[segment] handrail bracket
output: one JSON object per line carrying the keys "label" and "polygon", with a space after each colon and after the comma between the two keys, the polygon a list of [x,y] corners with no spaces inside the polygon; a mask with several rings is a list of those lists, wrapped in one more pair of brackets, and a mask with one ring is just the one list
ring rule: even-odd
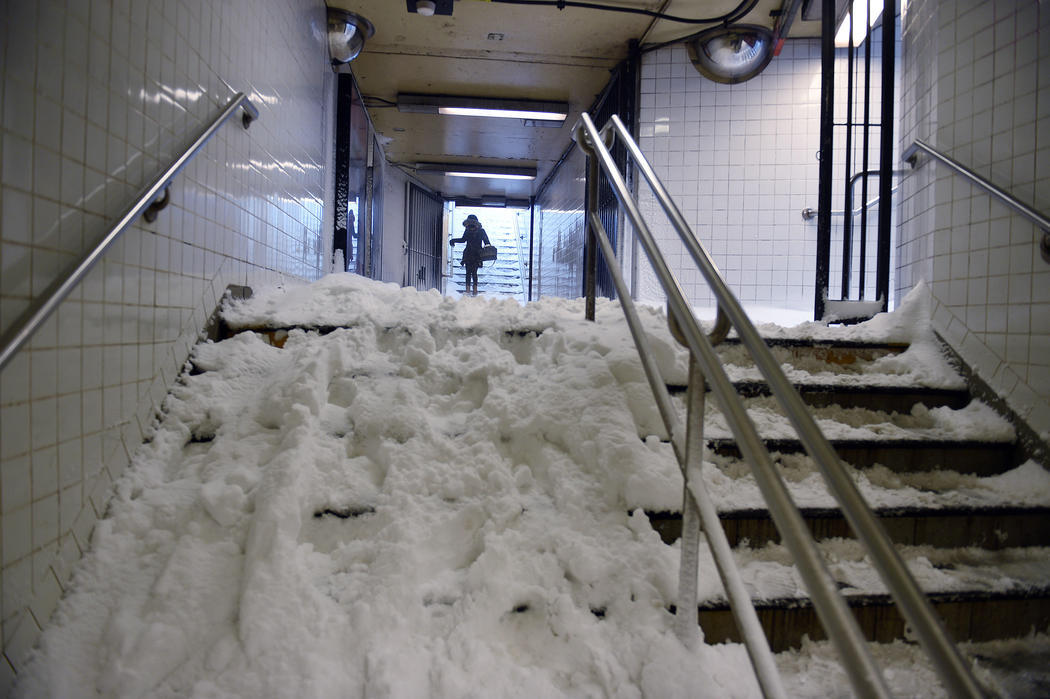
{"label": "handrail bracket", "polygon": [[1040,255],[1045,262],[1050,263],[1050,216],[1042,213],[960,162],[922,140],[917,139],[903,151],[901,158],[913,168],[919,167],[919,152],[925,152],[935,161],[941,163],[971,183],[977,186],[1036,225],[1043,232],[1039,241]]}
{"label": "handrail bracket", "polygon": [[170,187],[174,179],[220,128],[239,110],[243,110],[241,122],[245,129],[259,117],[259,112],[243,92],[237,92],[215,117],[205,124],[189,146],[143,188],[97,243],[80,258],[75,261],[31,302],[29,306],[0,337],[0,371],[5,367],[118,239],[141,215],[149,222],[154,222],[158,212],[170,204]]}

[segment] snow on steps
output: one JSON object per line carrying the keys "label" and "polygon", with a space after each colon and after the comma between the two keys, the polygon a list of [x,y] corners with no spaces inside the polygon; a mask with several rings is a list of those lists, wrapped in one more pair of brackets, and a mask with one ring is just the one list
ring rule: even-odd
{"label": "snow on steps", "polygon": [[[922,507],[876,508],[875,512],[893,542],[904,545],[927,545],[941,547],[977,547],[994,550],[1010,547],[1050,546],[1050,507],[992,506],[988,507]],[[769,543],[780,543],[780,536],[767,509],[733,509],[719,514],[730,545],[760,546]],[[799,508],[805,522],[816,539],[853,538],[853,532],[838,508]],[[651,523],[666,543],[674,543],[681,535],[681,518],[679,513],[649,513]]]}
{"label": "snow on steps", "polygon": [[[1028,636],[1035,629],[1045,629],[1050,619],[1050,589],[1044,587],[1017,592],[985,592],[929,593],[930,602],[943,621],[951,638],[958,642],[980,642]],[[802,647],[804,639],[817,640],[826,638],[821,623],[807,597],[755,601],[756,611],[774,653]],[[886,643],[901,639],[915,641],[889,595],[847,595],[847,601],[866,639],[873,642]],[[725,603],[707,603],[699,608],[698,619],[708,642],[742,642],[730,610]],[[1034,666],[1027,670],[1045,671],[1044,667]]]}
{"label": "snow on steps", "polygon": [[[1007,558],[1018,557],[1030,562],[1035,574],[1006,589],[969,589],[961,582],[930,588],[936,605],[959,640],[1016,636],[1050,627],[1045,582],[1049,497],[1037,502],[1014,502],[999,495],[992,481],[1017,475],[1019,456],[1010,427],[979,403],[971,403],[962,378],[945,360],[935,343],[834,341],[827,332],[820,340],[778,336],[768,341],[787,374],[818,413],[841,457],[853,468],[865,494],[898,544],[933,551],[951,561],[975,550],[991,556],[985,577],[993,577]],[[748,362],[742,349],[732,338],[718,349],[732,379],[760,423],[778,464],[789,473],[789,487],[807,481],[800,498],[805,517],[833,561],[837,555],[826,546],[849,537],[848,527],[826,493],[815,502],[812,481],[819,480],[782,416],[776,414],[757,369]],[[726,428],[715,410],[708,419],[711,452],[705,475],[715,479],[713,494],[738,555],[777,558],[782,548]],[[790,561],[767,560],[757,572],[745,565],[745,573],[763,593],[758,610],[775,649],[795,648],[804,634],[815,640],[824,634],[800,586],[781,595],[769,595],[769,578],[794,578]],[[903,624],[878,582],[857,587],[842,581],[868,638],[881,641],[905,637]],[[719,590],[709,590],[698,612],[708,640],[734,639],[732,624]],[[645,509],[665,542],[674,540],[677,514],[642,503],[627,504]],[[505,349],[526,354],[543,329],[503,332]],[[630,405],[639,426],[654,427],[653,408]],[[262,330],[279,347],[290,328]],[[932,567],[939,576],[952,581],[954,562]],[[651,447],[666,461],[669,445],[650,438]],[[965,439],[970,427],[983,429],[982,439]],[[1046,473],[1037,465],[1028,463],[1026,477]],[[311,327],[321,335],[336,327]],[[681,385],[672,380],[672,391],[681,392]],[[886,486],[896,478],[900,487]]]}
{"label": "snow on steps", "polygon": [[[1050,587],[1045,578],[1050,542],[1050,502],[1017,503],[1008,494],[997,498],[993,478],[1017,468],[1023,458],[1010,425],[970,395],[950,370],[901,371],[911,347],[789,340],[771,344],[775,354],[840,456],[855,475],[876,513],[891,539],[900,547],[914,572],[955,640],[983,641],[1020,636],[1050,626]],[[720,413],[709,402],[706,430],[710,452],[704,474],[729,540],[744,567],[765,559],[760,577],[797,576],[789,561],[774,562],[785,554],[778,533]],[[815,468],[758,373],[737,343],[720,352],[753,420],[800,501],[803,518],[824,551],[833,574],[842,572],[835,549],[854,534],[829,495],[813,503]],[[760,620],[775,651],[799,647],[804,637],[825,638],[824,630],[800,584],[793,594],[771,597],[765,584],[763,598],[755,600]],[[867,640],[882,642],[908,637],[904,620],[870,568],[855,582],[848,575],[836,576]],[[700,603],[699,620],[709,641],[741,641],[730,611],[719,590]],[[648,510],[649,520],[667,544],[681,536],[681,513]],[[1031,462],[1020,469],[1036,482],[1047,479],[1045,470]],[[917,505],[908,478],[925,490],[924,501]],[[849,564],[854,570],[868,567],[863,555],[854,555]],[[927,346],[919,364],[937,366]],[[668,386],[678,396],[685,386]],[[1017,561],[1010,575],[1003,571]],[[881,374],[880,365],[892,370]]]}
{"label": "snow on steps", "polygon": [[[878,347],[825,343],[816,349],[794,342],[789,356],[806,361],[808,373],[820,376],[824,384],[799,383],[803,396],[827,409],[823,425],[830,434],[868,432],[878,425],[882,435],[872,433],[868,439],[831,439],[842,458],[860,473],[882,472],[881,481],[918,471],[930,472],[953,485],[1002,474],[1016,467],[1018,458],[1009,427],[991,417],[982,406],[970,407],[969,395],[955,387],[922,388],[900,381],[894,386],[875,380],[875,396],[866,408],[844,410],[836,406],[840,393],[856,404],[866,388],[855,381],[834,383],[814,361],[858,373],[883,357],[904,355],[908,346]],[[1035,506],[998,500],[986,482],[977,489],[993,493],[985,498],[959,498],[950,487],[939,490],[929,479],[918,486],[927,494],[922,506],[893,504],[893,496],[883,493],[875,498],[891,503],[875,509],[896,544],[937,547],[941,552],[966,546],[999,551],[1009,557],[1020,547],[1031,547],[1033,556],[1047,558],[1041,547],[1050,545],[1050,503]],[[1029,626],[1050,627],[1050,595],[1041,572],[1026,585],[1006,590],[955,590],[936,592],[931,599],[959,640],[983,640],[1027,634]],[[823,630],[806,596],[799,595],[757,600],[760,616],[775,650],[797,647],[804,635],[823,639]],[[779,537],[754,488],[750,498],[743,497],[738,483],[719,500],[745,505],[724,510],[720,515],[732,545],[748,547],[778,546]],[[944,423],[976,411],[987,435],[1000,441],[954,441],[938,438],[936,421],[929,421],[926,408],[902,415],[874,409],[886,395],[899,403],[903,396],[939,407]],[[858,590],[847,596],[867,638],[874,641],[904,638],[904,625],[887,594]],[[803,517],[819,541],[851,537],[848,525],[830,499],[803,507]],[[727,606],[717,594],[702,603],[698,617],[710,641],[737,640]],[[781,467],[799,476],[799,471],[816,471],[796,439],[781,437],[766,439]],[[727,474],[747,472],[730,437],[711,438],[711,462]],[[744,394],[759,397],[749,402],[752,411],[764,415],[763,425],[780,435],[784,427],[756,381],[736,381]],[[679,513],[648,511],[650,522],[666,543],[672,543],[680,533]],[[505,331],[505,342],[534,339],[543,331]],[[281,347],[289,329],[259,331],[270,343]],[[830,414],[848,423],[827,424]],[[901,501],[913,499],[914,487],[904,485],[909,492]],[[951,463],[954,477],[946,475],[942,465]],[[323,335],[338,328],[314,328]],[[998,622],[1005,617],[1018,622],[1011,625]],[[719,430],[717,412],[712,431]]]}

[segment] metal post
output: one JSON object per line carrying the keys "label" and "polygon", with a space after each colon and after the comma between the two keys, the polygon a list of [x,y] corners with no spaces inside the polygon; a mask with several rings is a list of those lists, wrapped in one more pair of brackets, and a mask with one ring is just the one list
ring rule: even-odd
{"label": "metal post", "polygon": [[893,170],[892,158],[894,141],[893,125],[894,115],[894,90],[896,27],[896,0],[884,0],[883,21],[882,74],[882,96],[880,159],[879,211],[876,271],[876,297],[882,304],[882,311],[888,310],[889,296],[890,254],[892,229],[891,225],[893,209],[891,174]]}
{"label": "metal post", "polygon": [[353,95],[353,77],[348,74],[339,74],[337,78],[336,101],[336,126],[334,164],[334,185],[335,199],[333,203],[333,257],[338,250],[343,253],[343,268],[340,272],[358,270],[350,269],[351,255],[356,253],[351,246],[352,233],[349,228],[349,204],[351,141],[351,118]]}
{"label": "metal post", "polygon": [[852,240],[853,206],[849,203],[852,196],[852,191],[850,175],[852,164],[852,146],[854,90],[854,58],[855,50],[852,23],[854,19],[851,12],[846,21],[850,23],[849,40],[847,51],[846,121],[845,146],[845,159],[844,174],[849,183],[845,189],[846,204],[844,208],[842,243],[841,297],[848,300],[852,263]]}
{"label": "metal post", "polygon": [[530,197],[529,212],[530,210],[529,227],[529,246],[528,269],[528,284],[527,301],[533,301],[534,249],[535,213],[535,205],[536,207],[535,197]]}
{"label": "metal post", "polygon": [[[362,275],[374,279],[373,270],[373,218],[374,174],[374,148],[376,144],[369,133],[366,162],[365,195],[360,206],[361,216],[359,223],[361,227],[361,238],[363,246]],[[444,292],[443,283],[440,291]]]}
{"label": "metal post", "polygon": [[685,459],[682,514],[682,525],[679,580],[675,626],[676,635],[686,647],[693,648],[702,637],[698,623],[697,588],[699,546],[701,531],[701,518],[689,484],[691,478],[700,478],[704,445],[703,432],[705,401],[704,377],[695,357],[690,353],[688,387]]}
{"label": "metal post", "polygon": [[[586,299],[585,310],[586,320],[595,321],[596,291],[597,261],[597,244],[596,237],[590,226],[585,224],[584,294]],[[596,157],[588,155],[587,161],[588,165],[585,206],[588,213],[598,215],[599,208],[598,193],[599,164]]]}
{"label": "metal post", "polygon": [[[730,603],[731,610],[750,658],[763,696],[769,699],[787,699],[766,638],[739,571],[733,562],[733,555],[715,507],[702,480],[698,474],[687,492],[693,497],[714,562]],[[639,351],[639,357],[684,478],[687,471],[686,449],[678,416],[656,362],[651,345],[643,328],[619,266],[614,262],[609,268],[631,334]],[[604,234],[600,220],[595,214],[590,220],[602,251],[610,261],[615,259],[608,237]],[[728,331],[728,317],[720,308],[711,343],[718,344]],[[680,343],[685,344],[685,340],[669,308],[668,319],[671,330]]]}
{"label": "metal post", "polygon": [[[866,26],[865,43],[864,110],[863,116],[862,165],[861,171],[869,170],[870,140],[871,58],[872,32],[868,15],[871,11],[870,5],[865,4],[865,15],[864,22]],[[868,201],[867,190],[867,178],[863,177],[861,185],[862,192],[859,256],[859,266],[858,299],[864,300],[866,295],[867,225],[868,221],[867,210]]]}
{"label": "metal post", "polygon": [[816,279],[814,314],[817,321],[823,318],[829,284],[830,264],[831,209],[832,187],[834,94],[834,41],[836,4],[835,0],[822,0],[821,66],[820,137]]}

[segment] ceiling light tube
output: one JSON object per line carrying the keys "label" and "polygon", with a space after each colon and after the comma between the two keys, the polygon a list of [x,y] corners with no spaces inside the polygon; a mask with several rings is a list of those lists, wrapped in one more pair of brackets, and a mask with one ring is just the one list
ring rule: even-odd
{"label": "ceiling light tube", "polygon": [[449,163],[417,163],[416,168],[417,172],[424,174],[430,173],[456,177],[523,180],[534,180],[537,173],[535,168],[498,166],[483,166]]}
{"label": "ceiling light tube", "polygon": [[563,121],[568,114],[553,112],[530,111],[507,109],[452,107],[438,107],[438,113],[444,115],[477,116],[487,117],[531,119],[553,121]]}
{"label": "ceiling light tube", "polygon": [[400,112],[486,117],[526,119],[563,122],[568,114],[568,103],[558,102],[518,99],[489,98],[412,94],[399,94],[397,98],[397,107]]}
{"label": "ceiling light tube", "polygon": [[[835,47],[840,48],[848,47],[850,42],[850,28],[852,25],[853,45],[858,46],[863,42],[869,31],[877,22],[882,15],[883,7],[883,0],[853,0],[849,11],[844,16],[838,28],[835,38]],[[863,20],[867,16],[867,23]]]}

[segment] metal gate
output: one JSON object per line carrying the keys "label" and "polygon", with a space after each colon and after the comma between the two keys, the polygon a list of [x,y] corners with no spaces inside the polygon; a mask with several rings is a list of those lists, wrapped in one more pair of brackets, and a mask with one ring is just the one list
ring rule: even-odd
{"label": "metal gate", "polygon": [[444,237],[442,228],[443,218],[443,202],[439,197],[410,182],[408,186],[405,244],[407,257],[403,286],[413,286],[419,290],[436,289],[441,290],[441,277]]}
{"label": "metal gate", "polygon": [[[835,100],[834,0],[822,1],[822,68],[820,173],[818,207],[815,318],[848,322],[866,319],[888,308],[892,225],[893,147],[896,0],[884,0],[882,26],[872,31],[868,17],[847,17],[846,21],[858,24],[858,33],[850,32],[845,54],[845,99]],[[841,197],[842,210],[831,210],[834,196]],[[835,148],[836,134],[844,138],[841,150]],[[877,41],[881,56],[872,55]],[[841,217],[841,225],[831,219]],[[868,183],[873,179],[877,189]],[[875,60],[880,63],[873,71]]]}
{"label": "metal gate", "polygon": [[[636,108],[637,81],[640,60],[636,45],[632,44],[631,56],[621,64],[615,72],[604,94],[592,111],[596,124],[603,125],[615,114],[619,116],[627,128],[633,133],[636,128]],[[623,220],[618,201],[613,188],[606,177],[600,177],[597,185],[598,215],[609,237],[614,251],[619,256],[622,251]],[[616,298],[616,288],[601,250],[595,250],[598,257],[595,283],[598,295],[612,299]],[[633,168],[629,167],[627,151],[622,143],[616,142],[611,152],[618,169],[624,174],[629,186],[633,187]],[[597,245],[590,236],[586,236],[586,245]]]}
{"label": "metal gate", "polygon": [[368,118],[359,92],[351,74],[339,74],[337,82],[335,153],[335,189],[333,235],[333,253],[342,254],[345,271],[368,275],[367,262],[371,241],[367,235],[364,223],[370,210],[366,182],[371,157]]}

